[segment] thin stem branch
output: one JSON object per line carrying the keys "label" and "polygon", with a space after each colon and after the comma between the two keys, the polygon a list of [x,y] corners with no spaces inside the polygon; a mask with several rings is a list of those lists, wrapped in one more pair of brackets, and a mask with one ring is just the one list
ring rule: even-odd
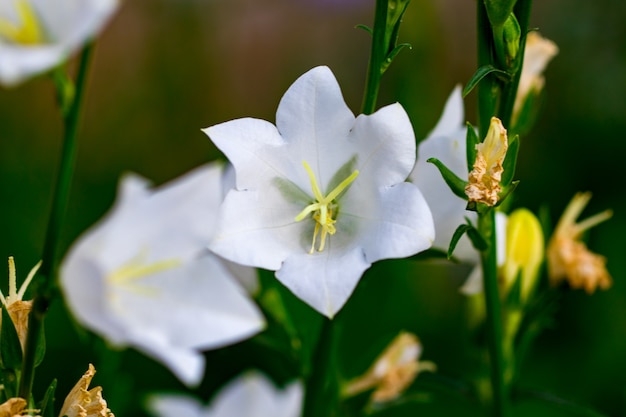
{"label": "thin stem branch", "polygon": [[54,193],[47,231],[45,238],[42,259],[42,265],[32,286],[35,294],[31,313],[29,317],[29,324],[23,361],[19,392],[19,396],[29,401],[31,395],[39,345],[40,345],[44,318],[53,297],[53,290],[55,286],[60,234],[65,217],[75,162],[77,132],[89,63],[93,47],[93,44],[87,44],[80,58],[77,76],[75,93],[70,108],[64,116],[64,138],[60,166]]}
{"label": "thin stem branch", "polygon": [[386,36],[387,24],[388,0],[376,0],[375,18],[374,23],[372,44],[365,89],[362,106],[362,114],[370,114],[375,111],[382,74],[382,66],[387,54]]}

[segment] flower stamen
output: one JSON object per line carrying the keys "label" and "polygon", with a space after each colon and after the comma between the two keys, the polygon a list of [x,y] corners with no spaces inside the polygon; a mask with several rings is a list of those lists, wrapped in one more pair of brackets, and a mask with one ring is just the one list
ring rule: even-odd
{"label": "flower stamen", "polygon": [[112,283],[120,285],[125,285],[130,289],[140,293],[146,293],[147,289],[134,283],[136,281],[152,275],[156,273],[165,271],[181,265],[180,259],[167,259],[151,263],[146,263],[147,252],[143,251],[108,275],[107,279]]}
{"label": "flower stamen", "polygon": [[337,204],[335,201],[342,192],[346,190],[359,174],[358,170],[355,171],[338,185],[326,196],[323,195],[320,189],[315,176],[311,168],[307,162],[303,160],[303,165],[309,177],[313,194],[317,201],[307,206],[295,217],[295,221],[299,222],[308,216],[308,214],[313,213],[312,219],[316,221],[311,248],[309,252],[311,255],[314,251],[318,234],[321,235],[319,245],[317,250],[321,253],[324,249],[328,235],[334,235],[336,232],[335,222],[336,224],[336,212]]}
{"label": "flower stamen", "polygon": [[4,38],[16,44],[31,45],[40,44],[44,42],[44,36],[39,21],[33,8],[28,0],[15,0],[14,2],[16,11],[18,16],[18,23],[13,22],[5,18],[0,18],[0,37]]}

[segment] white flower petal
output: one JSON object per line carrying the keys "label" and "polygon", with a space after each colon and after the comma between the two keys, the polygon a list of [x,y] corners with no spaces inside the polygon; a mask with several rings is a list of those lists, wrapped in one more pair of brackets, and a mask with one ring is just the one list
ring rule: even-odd
{"label": "white flower petal", "polygon": [[364,271],[370,267],[371,263],[367,261],[363,249],[356,247],[340,250],[333,250],[337,242],[330,240],[328,249],[323,252],[316,252],[312,254],[304,253],[295,254],[286,259],[280,270],[276,272],[276,278],[280,281],[297,296],[323,315],[332,318],[344,305],[354,290]]}
{"label": "white flower petal", "polygon": [[151,396],[148,401],[148,409],[158,417],[205,417],[203,404],[196,399],[187,395],[179,394],[162,394]]}

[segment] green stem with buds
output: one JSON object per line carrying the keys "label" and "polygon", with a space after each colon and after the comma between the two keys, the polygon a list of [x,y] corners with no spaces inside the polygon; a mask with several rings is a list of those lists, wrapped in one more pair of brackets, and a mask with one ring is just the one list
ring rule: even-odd
{"label": "green stem with buds", "polygon": [[[62,107],[68,106],[64,109],[64,137],[61,160],[44,245],[41,267],[31,286],[34,294],[33,307],[30,315],[19,390],[19,396],[29,401],[31,395],[38,352],[41,341],[44,317],[53,298],[56,282],[60,235],[66,212],[75,162],[77,130],[89,63],[93,47],[93,44],[87,44],[80,58],[74,96],[69,99],[69,106],[67,96],[61,99]],[[74,91],[73,89],[66,89],[58,93],[62,95],[67,91]]]}

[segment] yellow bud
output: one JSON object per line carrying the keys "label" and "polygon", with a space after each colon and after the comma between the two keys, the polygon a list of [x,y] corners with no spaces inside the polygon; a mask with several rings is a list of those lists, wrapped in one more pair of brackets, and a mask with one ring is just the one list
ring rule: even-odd
{"label": "yellow bud", "polygon": [[502,268],[502,273],[504,280],[504,290],[506,294],[517,278],[521,274],[521,292],[520,299],[524,304],[538,279],[540,267],[544,257],[544,238],[540,222],[532,212],[522,208],[511,213],[508,219],[506,233],[506,251],[505,262]]}

